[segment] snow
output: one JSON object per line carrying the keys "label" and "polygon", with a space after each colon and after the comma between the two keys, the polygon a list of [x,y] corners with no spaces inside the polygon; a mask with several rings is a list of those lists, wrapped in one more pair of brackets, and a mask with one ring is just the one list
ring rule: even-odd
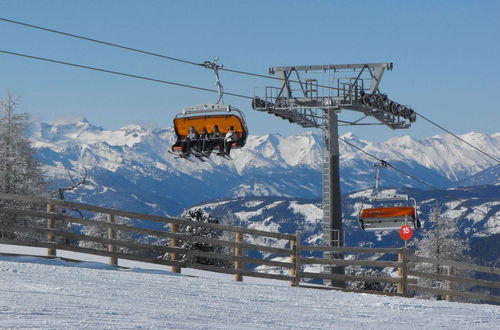
{"label": "snow", "polygon": [[234,213],[235,216],[241,220],[239,221],[246,222],[251,218],[257,216],[262,215],[263,210],[261,209],[262,210],[252,211],[246,211],[238,212]]}
{"label": "snow", "polygon": [[223,201],[219,202],[209,203],[203,204],[203,208],[208,209],[215,209],[215,208],[229,203],[229,201]]}
{"label": "snow", "polygon": [[465,207],[459,207],[461,208],[457,210],[451,209],[448,210],[443,213],[443,216],[448,217],[452,219],[459,219],[462,215],[466,213],[468,209]]}
{"label": "snow", "polygon": [[304,217],[306,222],[313,224],[315,224],[319,222],[323,217],[323,210],[317,206],[313,204],[300,204],[294,201],[290,203],[289,208],[293,210],[294,213],[298,214],[302,214]]}
{"label": "snow", "polygon": [[[272,222],[272,217],[268,217],[261,222],[253,222],[247,225],[248,229],[252,229],[271,232],[279,232],[280,227],[278,223]],[[261,238],[257,238],[253,240],[249,237],[249,242],[253,241],[255,242],[272,241],[276,241],[276,239]],[[283,242],[284,245],[287,242]]]}
{"label": "snow", "polygon": [[258,201],[251,201],[244,203],[245,207],[250,207],[248,208],[255,207],[256,207],[262,204],[264,202],[262,201],[256,200]]}
{"label": "snow", "polygon": [[[103,329],[107,328],[250,329],[336,328],[347,329],[415,329],[420,328],[495,329],[500,322],[500,306],[457,303],[414,299],[291,287],[271,281],[260,280],[251,282],[246,276],[243,283],[234,282],[227,277],[209,277],[208,273],[199,272],[196,276],[185,276],[171,273],[167,270],[142,268],[116,269],[100,262],[87,262],[75,263],[57,259],[51,260],[33,257],[0,256],[0,286],[2,293],[0,300],[1,328],[46,328],[55,329],[80,328]],[[4,251],[4,246],[0,246],[0,251]]]}
{"label": "snow", "polygon": [[372,189],[368,190],[360,191],[359,192],[353,193],[349,195],[349,197],[354,199],[355,198],[366,198],[366,199],[371,196],[372,192]]}

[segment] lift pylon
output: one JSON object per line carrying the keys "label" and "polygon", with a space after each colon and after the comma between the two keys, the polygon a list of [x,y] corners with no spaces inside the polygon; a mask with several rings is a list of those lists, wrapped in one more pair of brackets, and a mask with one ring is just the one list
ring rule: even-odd
{"label": "lift pylon", "polygon": [[[344,235],[342,227],[341,196],[340,185],[338,128],[339,124],[350,125],[385,125],[393,129],[407,129],[416,119],[416,114],[411,108],[389,99],[387,95],[380,92],[379,85],[385,70],[392,70],[393,63],[366,63],[361,64],[319,65],[270,67],[269,73],[276,75],[281,79],[281,87],[266,86],[262,95],[253,97],[252,106],[254,110],[263,111],[304,127],[323,129],[325,142],[323,176],[323,216],[324,220],[323,235],[325,246],[344,247]],[[360,118],[354,121],[347,121],[339,119],[340,110],[348,110],[360,113]],[[343,267],[328,267],[323,268],[325,273],[336,274],[344,274]],[[327,84],[319,84],[314,74],[329,73]],[[324,258],[343,258],[342,253],[325,253]],[[327,281],[334,286],[344,287],[344,281]],[[375,123],[365,121],[375,119]]]}

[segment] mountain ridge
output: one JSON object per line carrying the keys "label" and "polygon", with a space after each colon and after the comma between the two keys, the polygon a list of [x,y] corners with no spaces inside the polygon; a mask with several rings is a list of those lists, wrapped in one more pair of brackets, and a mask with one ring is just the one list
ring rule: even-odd
{"label": "mountain ridge", "polygon": [[[168,152],[175,139],[173,128],[145,128],[139,125],[131,124],[116,130],[107,130],[93,125],[85,119],[67,120],[57,123],[34,123],[29,131],[30,138],[46,171],[51,178],[53,188],[69,185],[68,170],[73,177],[81,176],[86,168],[89,174],[88,184],[72,196],[82,201],[97,200],[103,203],[112,201],[112,193],[118,194],[125,206],[132,200],[137,204],[132,195],[138,196],[137,191],[147,191],[148,196],[155,194],[155,203],[144,200],[138,211],[165,214],[176,214],[184,208],[202,201],[239,196],[277,196],[303,198],[315,198],[322,195],[321,177],[323,144],[322,135],[311,132],[286,137],[279,135],[249,136],[245,148],[231,152],[234,160],[230,161],[214,156],[207,163],[191,162],[176,158]],[[450,187],[483,171],[486,177],[494,162],[449,136],[440,135],[420,140],[416,140],[408,136],[393,138],[380,143],[375,143],[361,139],[350,133],[345,133],[341,138],[409,173],[443,188]],[[369,188],[373,183],[373,159],[349,145],[340,141],[341,186],[344,193]],[[472,132],[461,136],[475,143],[482,143],[479,147],[495,156],[500,158],[500,132],[492,135]],[[388,187],[423,186],[394,171],[383,171],[382,176],[382,186]],[[100,198],[104,190],[109,196]],[[155,209],[146,204],[159,205]],[[480,182],[488,181],[487,177]]]}

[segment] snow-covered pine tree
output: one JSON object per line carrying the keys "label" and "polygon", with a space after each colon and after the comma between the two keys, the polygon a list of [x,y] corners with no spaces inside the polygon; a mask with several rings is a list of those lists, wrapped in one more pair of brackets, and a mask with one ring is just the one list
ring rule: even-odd
{"label": "snow-covered pine tree", "polygon": [[[469,249],[467,240],[461,238],[459,234],[459,229],[457,225],[457,219],[442,215],[440,206],[437,204],[431,210],[429,218],[432,226],[422,234],[422,238],[416,241],[417,255],[437,259],[464,262],[470,261],[467,252]],[[448,266],[440,265],[434,265],[423,263],[416,264],[416,270],[430,273],[441,274],[448,274]],[[447,283],[444,281],[419,278],[419,285],[435,288],[446,289]],[[437,300],[443,297],[437,296]]]}
{"label": "snow-covered pine tree", "polygon": [[[181,225],[179,228],[179,232],[197,236],[219,239],[221,238],[222,232],[217,230],[203,227],[199,227],[195,225]],[[210,213],[205,213],[199,208],[195,209],[189,209],[181,214],[181,218],[197,222],[210,223],[216,224],[220,223],[218,219],[214,218]],[[213,244],[207,243],[183,241],[179,241],[179,247],[187,249],[208,252],[213,252],[222,253],[227,250],[222,246],[218,246]],[[218,259],[187,255],[180,254],[180,259],[178,260],[207,265],[230,266],[230,263],[226,261]],[[168,253],[163,257],[168,259]]]}
{"label": "snow-covered pine tree", "polygon": [[[397,285],[393,283],[381,282],[350,281],[347,281],[347,288],[356,290],[365,291],[373,291],[388,292],[392,293],[397,292]],[[358,266],[347,266],[346,269],[346,274],[349,275],[359,276],[376,277],[392,277],[389,273],[382,270],[377,270],[365,268]]]}
{"label": "snow-covered pine tree", "polygon": [[[5,99],[0,99],[0,191],[6,193],[32,195],[39,195],[47,190],[40,164],[35,158],[35,152],[25,134],[29,122],[29,118],[27,114],[16,114],[15,109],[18,104],[18,99],[12,95],[8,95]],[[21,217],[3,214],[0,217],[0,238],[13,238],[17,235],[10,229],[14,226],[21,226],[27,224]],[[25,208],[29,205],[23,203],[10,201],[0,200],[0,207],[19,208]]]}

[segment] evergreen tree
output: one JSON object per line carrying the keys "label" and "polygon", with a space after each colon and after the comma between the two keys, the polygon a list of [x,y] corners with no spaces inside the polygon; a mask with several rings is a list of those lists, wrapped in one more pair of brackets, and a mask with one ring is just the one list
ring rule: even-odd
{"label": "evergreen tree", "polygon": [[[45,191],[45,185],[40,165],[35,158],[35,151],[32,147],[29,141],[25,136],[29,118],[27,114],[16,114],[15,109],[18,104],[17,99],[10,94],[5,98],[0,100],[0,192],[14,194],[39,195]],[[0,214],[0,238],[7,238],[11,239],[16,236],[9,227],[18,226],[22,224],[22,219],[13,215]],[[19,208],[26,208],[28,204],[19,202],[0,200],[0,207]]]}
{"label": "evergreen tree", "polygon": [[[431,258],[439,260],[447,260],[461,262],[465,262],[470,261],[466,253],[469,249],[468,245],[468,241],[460,237],[456,219],[441,215],[441,207],[437,204],[431,211],[429,218],[432,227],[422,234],[422,238],[416,242],[417,251],[417,255]],[[439,274],[448,274],[448,266],[423,263],[418,263],[416,269],[423,272]],[[425,279],[419,279],[419,285],[435,288],[446,289],[446,281]],[[437,298],[442,299],[439,295]]]}
{"label": "evergreen tree", "polygon": [[[218,230],[198,226],[194,225],[183,225],[179,226],[179,232],[191,235],[217,239],[221,239],[222,232]],[[224,253],[227,250],[222,246],[218,246],[211,243],[193,242],[180,240],[179,247],[187,249],[208,252]],[[215,218],[209,213],[205,213],[200,208],[188,210],[182,213],[181,217],[185,219],[198,222],[218,224],[219,220]],[[180,260],[195,263],[207,265],[230,266],[229,262],[223,260],[211,258],[196,256],[180,254]],[[167,253],[164,257],[168,257]]]}

